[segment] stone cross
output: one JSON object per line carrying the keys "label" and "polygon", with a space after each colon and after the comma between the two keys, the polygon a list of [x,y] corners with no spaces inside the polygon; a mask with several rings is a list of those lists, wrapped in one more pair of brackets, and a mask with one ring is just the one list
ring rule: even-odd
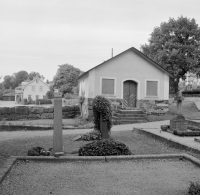
{"label": "stone cross", "polygon": [[56,155],[62,155],[63,153],[63,146],[62,129],[62,96],[59,94],[55,94],[54,97],[54,123],[53,140],[53,154]]}
{"label": "stone cross", "polygon": [[103,120],[102,112],[101,114],[100,112],[100,128],[101,134],[103,139],[108,139],[109,137],[108,129],[107,122]]}

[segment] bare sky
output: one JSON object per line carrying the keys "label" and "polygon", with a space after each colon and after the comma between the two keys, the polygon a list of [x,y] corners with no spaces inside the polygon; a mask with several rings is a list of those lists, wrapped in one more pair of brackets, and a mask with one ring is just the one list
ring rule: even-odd
{"label": "bare sky", "polygon": [[52,80],[57,70],[59,65],[67,63],[72,65],[85,71],[103,62],[111,57],[111,48],[114,48],[114,56],[131,47],[140,49],[140,45],[144,44],[148,42],[149,34],[153,31],[154,27],[159,26],[161,22],[167,22],[169,18],[176,18],[182,15],[190,18],[194,18],[200,27],[200,0],[0,0],[0,76],[11,75],[16,72],[23,70],[28,72],[35,71],[43,75],[45,79]]}

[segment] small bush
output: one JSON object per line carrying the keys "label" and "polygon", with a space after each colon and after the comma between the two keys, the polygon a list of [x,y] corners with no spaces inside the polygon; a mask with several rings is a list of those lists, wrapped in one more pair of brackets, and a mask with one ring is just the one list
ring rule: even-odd
{"label": "small bush", "polygon": [[22,104],[25,105],[29,104],[28,103],[27,98],[23,98],[22,100]]}
{"label": "small bush", "polygon": [[162,131],[166,131],[171,127],[168,125],[161,125],[161,129]]}
{"label": "small bush", "polygon": [[183,91],[182,94],[200,94],[200,89],[192,89],[194,90],[187,91]]}
{"label": "small bush", "polygon": [[200,136],[200,131],[194,131],[188,132],[190,131],[185,132],[174,130],[173,133],[174,135],[183,136],[189,136],[187,137],[192,136]]}
{"label": "small bush", "polygon": [[34,102],[36,102],[36,105],[45,104],[52,104],[52,101],[49,99],[38,99]]}
{"label": "small bush", "polygon": [[40,147],[34,147],[29,150],[28,151],[28,156],[50,156],[52,151],[52,148],[50,148],[47,152],[44,148]]}
{"label": "small bush", "polygon": [[200,195],[200,184],[196,183],[198,182],[195,183],[191,182],[189,188],[188,194],[191,195]]}
{"label": "small bush", "polygon": [[64,96],[65,99],[77,99],[79,97],[77,95],[69,93],[66,93]]}
{"label": "small bush", "polygon": [[93,109],[94,123],[94,129],[100,131],[100,113],[102,113],[102,116],[103,120],[107,122],[108,130],[109,131],[111,130],[112,124],[112,115],[111,102],[109,100],[102,96],[96,96],[94,100],[92,105]]}
{"label": "small bush", "polygon": [[52,91],[48,91],[46,94],[47,99],[53,99],[54,97],[54,92]]}
{"label": "small bush", "polygon": [[95,130],[93,131],[92,131],[81,136],[81,139],[85,141],[100,140],[102,137],[100,132]]}
{"label": "small bush", "polygon": [[21,101],[21,97],[19,95],[17,98],[17,103],[19,104]]}
{"label": "small bush", "polygon": [[102,156],[119,155],[130,155],[132,154],[128,147],[124,144],[120,142],[114,141],[113,139],[109,138],[110,139],[106,139],[95,141],[91,143],[89,143],[79,149],[78,154],[79,152],[79,156]]}
{"label": "small bush", "polygon": [[188,126],[188,130],[189,129],[192,131],[200,131],[200,128],[192,126]]}

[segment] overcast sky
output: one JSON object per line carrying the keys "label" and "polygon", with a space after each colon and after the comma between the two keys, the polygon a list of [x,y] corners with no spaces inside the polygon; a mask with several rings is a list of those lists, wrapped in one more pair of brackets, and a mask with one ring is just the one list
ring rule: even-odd
{"label": "overcast sky", "polygon": [[103,62],[111,57],[111,48],[114,48],[114,56],[131,47],[140,49],[140,45],[147,43],[150,34],[156,26],[159,26],[161,22],[167,22],[170,17],[176,19],[182,15],[190,18],[194,18],[200,27],[200,0],[0,0],[0,76],[11,75],[16,72],[23,70],[28,72],[35,71],[43,75],[45,79],[52,80],[55,75],[59,65],[67,63],[72,65],[85,71]]}

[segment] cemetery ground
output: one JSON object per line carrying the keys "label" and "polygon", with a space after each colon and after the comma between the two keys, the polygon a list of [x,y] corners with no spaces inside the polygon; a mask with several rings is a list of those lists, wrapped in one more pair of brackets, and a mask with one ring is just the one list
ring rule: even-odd
{"label": "cemetery ground", "polygon": [[[182,195],[187,194],[190,181],[195,182],[200,182],[200,169],[192,163],[182,159],[166,160],[160,160],[123,161],[103,162],[69,162],[61,163],[24,161],[20,161],[16,164],[3,183],[4,186],[0,185],[0,190],[5,194],[107,194],[165,194],[169,195],[173,194]],[[168,142],[161,141],[150,135],[143,134],[138,130],[132,131],[111,131],[111,137],[115,140],[122,142],[128,146],[133,154],[163,154],[186,153],[200,159],[200,154],[190,151],[185,150]],[[10,156],[27,156],[27,152],[30,148],[38,146],[48,149],[52,147],[52,135],[45,136],[36,136],[18,139],[9,139],[0,141],[0,169]],[[78,135],[63,135],[63,140],[65,155],[70,156],[78,156],[77,152],[79,148],[89,142],[81,141],[74,142],[74,138]],[[200,119],[200,113],[192,101],[186,101],[183,103],[182,114],[188,119]],[[158,116],[152,115],[148,116],[149,121],[153,121],[168,120],[175,117],[176,104],[171,104],[171,109],[173,112]],[[43,123],[52,124],[51,120],[37,120],[33,121],[23,121],[23,122]],[[73,125],[73,120],[67,120],[66,123]],[[18,120],[16,123],[22,122]]]}
{"label": "cemetery ground", "polygon": [[[173,194],[182,195],[187,194],[190,182],[200,182],[200,169],[195,165],[183,159],[161,159],[159,160],[115,161],[101,162],[80,162],[59,162],[61,163],[38,161],[18,161],[0,186],[0,191],[4,194],[64,194],[148,194],[164,194],[169,195]],[[132,131],[113,131],[110,136],[116,140],[125,143],[135,155],[140,154],[162,154],[187,153],[200,159],[200,154],[184,150],[166,142],[160,141],[148,135],[142,133],[138,130]],[[29,148],[36,146],[41,146],[47,149],[52,147],[52,136],[46,136],[42,137],[37,137],[22,139],[5,140],[0,142],[0,168],[6,159],[12,156],[26,156]],[[74,142],[74,138],[78,135],[63,135],[63,142],[66,154],[64,155],[76,156],[79,148],[89,142],[81,141]]]}

